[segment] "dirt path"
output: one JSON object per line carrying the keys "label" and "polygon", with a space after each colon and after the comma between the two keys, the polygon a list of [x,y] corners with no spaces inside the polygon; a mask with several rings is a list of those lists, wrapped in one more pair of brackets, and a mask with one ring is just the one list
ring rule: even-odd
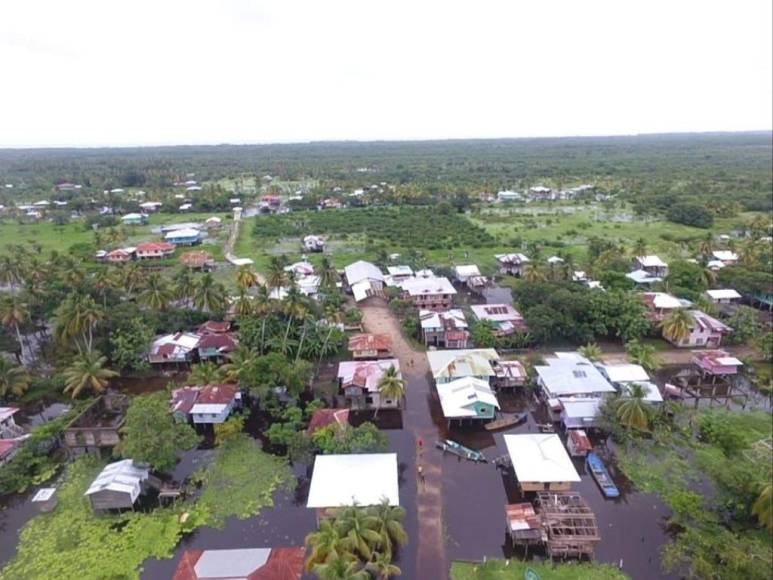
{"label": "dirt path", "polygon": [[424,482],[419,481],[417,472],[417,508],[419,537],[410,539],[418,542],[416,571],[415,575],[403,573],[408,577],[438,580],[448,578],[449,566],[446,557],[443,535],[443,496],[442,491],[443,475],[440,455],[430,451],[438,435],[438,428],[433,421],[430,405],[433,395],[427,358],[423,352],[414,349],[402,335],[399,322],[383,302],[372,299],[365,305],[360,305],[363,315],[363,325],[366,331],[385,333],[392,337],[395,356],[399,359],[403,377],[406,382],[406,406],[403,412],[403,424],[405,429],[412,432],[416,441],[423,440],[423,451],[417,453],[417,465],[423,466]]}

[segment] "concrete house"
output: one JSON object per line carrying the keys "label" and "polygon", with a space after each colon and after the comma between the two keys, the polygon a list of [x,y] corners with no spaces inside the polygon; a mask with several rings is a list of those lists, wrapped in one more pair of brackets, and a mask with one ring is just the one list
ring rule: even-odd
{"label": "concrete house", "polygon": [[740,293],[733,289],[715,289],[711,290],[706,290],[705,294],[709,301],[715,304],[735,304],[739,303],[742,297]]}
{"label": "concrete house", "polygon": [[709,350],[707,351],[696,351],[692,359],[693,363],[700,369],[703,374],[715,377],[724,377],[736,375],[739,369],[744,364],[738,358],[730,356],[729,352],[722,350]]}
{"label": "concrete house", "polygon": [[358,261],[345,267],[344,272],[344,276],[345,288],[352,293],[357,302],[361,301],[372,296],[379,296],[383,298],[384,276],[377,266],[365,261]]}
{"label": "concrete house", "polygon": [[416,308],[421,309],[435,311],[444,311],[452,308],[454,297],[457,292],[449,280],[444,277],[422,278],[413,277],[403,281],[400,284],[402,291],[403,298],[410,300]]}
{"label": "concrete house", "polygon": [[173,254],[176,247],[174,244],[167,242],[145,242],[137,245],[135,251],[137,259],[141,260],[148,259],[159,259],[167,257]]}
{"label": "concrete house", "polygon": [[634,260],[634,268],[637,270],[642,270],[651,276],[656,277],[663,278],[668,275],[668,264],[662,260],[656,255],[646,255],[644,256],[637,256]]}
{"label": "concrete house", "polygon": [[428,310],[420,310],[419,315],[423,344],[430,346],[440,346],[450,349],[458,348],[462,349],[467,348],[470,336],[466,319],[462,310],[458,309],[453,309],[443,312],[436,312]]}
{"label": "concrete house", "polygon": [[107,253],[104,258],[111,263],[125,263],[129,262],[133,260],[135,255],[135,248],[130,247],[128,248],[122,248],[113,250]]}
{"label": "concrete house", "polygon": [[495,336],[505,336],[513,334],[517,332],[526,332],[527,328],[523,317],[511,304],[481,304],[470,306],[474,316],[480,321],[489,321],[493,326]]}
{"label": "concrete house", "polygon": [[492,364],[500,358],[495,349],[488,349],[469,349],[428,351],[427,356],[431,371],[436,384],[440,384],[464,377],[473,377],[488,382],[497,375]]}
{"label": "concrete house", "polygon": [[198,229],[190,228],[183,228],[185,229],[174,230],[165,234],[165,241],[169,242],[177,246],[183,245],[187,246],[198,245],[201,241],[201,234]]}
{"label": "concrete house", "polygon": [[521,253],[512,253],[508,254],[499,254],[494,256],[499,264],[499,270],[502,275],[511,275],[517,277],[521,277],[524,273],[526,265],[530,262],[528,257]]}
{"label": "concrete house", "polygon": [[339,364],[337,376],[341,392],[346,405],[355,410],[378,409],[398,409],[401,403],[400,399],[385,399],[381,397],[378,386],[380,381],[390,367],[394,367],[401,378],[398,358],[364,361],[344,361]]}
{"label": "concrete house", "polygon": [[471,377],[464,377],[444,383],[438,383],[436,387],[444,416],[450,425],[451,421],[463,422],[467,420],[476,422],[493,419],[500,407],[495,393],[487,381]]}
{"label": "concrete house", "polygon": [[555,434],[506,434],[504,438],[521,492],[542,491],[567,491],[571,489],[571,485],[581,480],[559,436]]}
{"label": "concrete house", "polygon": [[547,399],[555,399],[573,397],[598,397],[616,392],[614,388],[591,362],[577,353],[555,353],[555,358],[545,358],[546,365],[534,366],[537,373],[537,383],[541,388],[544,395]]}
{"label": "concrete house", "polygon": [[393,357],[392,342],[391,337],[387,334],[358,334],[351,337],[348,342],[348,349],[351,353],[353,359],[370,359],[389,358]]}
{"label": "concrete house", "polygon": [[688,310],[692,320],[690,327],[690,333],[688,337],[679,342],[672,340],[664,335],[664,338],[670,342],[675,346],[680,348],[687,347],[704,347],[713,349],[719,347],[724,336],[732,332],[732,328],[699,310]]}
{"label": "concrete house", "polygon": [[93,510],[97,512],[115,509],[133,509],[135,502],[145,490],[149,477],[149,469],[145,467],[139,467],[131,458],[108,464],[91,484],[84,495],[88,497]]}

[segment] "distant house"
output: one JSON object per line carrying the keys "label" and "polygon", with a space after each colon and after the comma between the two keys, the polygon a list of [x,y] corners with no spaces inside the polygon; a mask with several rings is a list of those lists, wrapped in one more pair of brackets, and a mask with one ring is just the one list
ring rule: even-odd
{"label": "distant house", "polygon": [[683,308],[688,304],[669,294],[660,292],[646,292],[641,295],[648,312],[647,315],[653,322],[657,323],[661,322],[677,309]]}
{"label": "distant house", "polygon": [[150,474],[148,467],[140,467],[130,459],[124,459],[107,465],[89,487],[84,495],[88,497],[93,510],[97,512],[115,509],[133,509],[135,502],[146,489]]}
{"label": "distant house", "polygon": [[491,362],[495,374],[491,381],[492,386],[497,389],[521,387],[526,384],[528,377],[525,367],[520,361],[514,360],[500,360]]}
{"label": "distant house", "polygon": [[535,201],[547,201],[556,199],[556,196],[552,189],[549,187],[538,185],[529,188],[529,198]]}
{"label": "distant house", "polygon": [[413,277],[405,280],[400,283],[403,298],[410,300],[416,308],[421,309],[437,311],[442,311],[447,310],[452,307],[454,298],[457,292],[448,279],[444,277],[422,278]]}
{"label": "distant house", "polygon": [[508,254],[499,254],[494,256],[499,264],[499,270],[502,275],[511,275],[517,277],[523,276],[526,266],[530,261],[528,257],[520,253],[512,253]]}
{"label": "distant house", "polygon": [[216,216],[212,216],[205,220],[204,225],[206,229],[219,229],[222,225],[222,219]]}
{"label": "distant house", "polygon": [[313,275],[315,270],[313,265],[309,262],[304,260],[304,261],[297,262],[285,267],[284,271],[292,274],[294,278],[304,278],[302,277]]}
{"label": "distant house", "polygon": [[348,345],[348,350],[351,352],[354,359],[368,359],[391,358],[393,355],[391,336],[387,334],[358,334],[349,338]]}
{"label": "distant house", "polygon": [[677,347],[697,347],[716,348],[720,346],[723,337],[733,331],[732,328],[699,310],[689,310],[688,312],[692,320],[690,327],[690,334],[686,338],[679,342],[672,340],[664,334],[663,337]]}
{"label": "distant house", "polygon": [[179,206],[178,209],[181,212],[187,212],[191,210],[192,208],[192,204],[190,203],[184,203]]}
{"label": "distant house", "polygon": [[339,386],[345,403],[352,409],[376,409],[380,408],[395,409],[400,407],[401,401],[397,399],[382,399],[378,386],[380,381],[390,367],[394,367],[400,377],[400,368],[398,359],[393,358],[370,361],[344,361],[339,364],[337,377],[339,382]]}
{"label": "distant house", "polygon": [[24,430],[15,423],[14,416],[19,410],[17,407],[0,407],[0,439],[13,439],[21,436],[24,434]]}
{"label": "distant house", "polygon": [[638,270],[642,270],[651,276],[656,277],[663,278],[668,275],[668,264],[662,260],[656,255],[646,255],[644,256],[637,256],[634,260],[634,268]]}
{"label": "distant house", "polygon": [[211,334],[224,334],[230,332],[232,324],[230,321],[224,321],[208,320],[200,325],[197,330],[200,335]]}
{"label": "distant house", "polygon": [[303,238],[303,245],[305,250],[309,252],[323,252],[325,247],[325,240],[320,236],[312,235],[308,235]]}
{"label": "distant house", "polygon": [[155,212],[163,205],[162,202],[148,201],[150,202],[144,202],[138,205],[143,211],[150,212]]}
{"label": "distant house", "polygon": [[181,255],[180,258],[181,263],[186,267],[195,270],[209,270],[213,268],[215,264],[212,254],[206,251],[190,251]]}
{"label": "distant house", "polygon": [[315,410],[310,420],[306,430],[307,434],[311,435],[316,431],[334,424],[342,428],[349,425],[349,421],[350,409],[338,409],[324,408]]}
{"label": "distant house", "polygon": [[705,294],[710,301],[715,304],[733,304],[738,303],[741,299],[741,294],[733,289],[716,289],[712,290],[706,290]]}
{"label": "distant house", "polygon": [[383,296],[384,277],[381,271],[374,265],[368,262],[362,261],[358,261],[345,267],[344,272],[345,288],[352,293],[357,302],[373,296]]}
{"label": "distant house", "polygon": [[138,213],[130,213],[121,217],[120,220],[123,225],[142,225],[147,223],[148,217],[147,215]]}
{"label": "distant house", "polygon": [[125,395],[105,394],[96,399],[71,421],[64,431],[64,444],[70,454],[76,457],[86,454],[101,456],[105,454],[110,454],[112,450],[120,441],[120,430],[124,423],[128,400]]}
{"label": "distant house", "polygon": [[466,319],[462,310],[458,309],[453,309],[442,312],[419,310],[419,319],[421,327],[422,339],[425,345],[440,346],[450,349],[458,348],[462,349],[467,348],[470,336]]}
{"label": "distant house", "polygon": [[507,304],[483,304],[479,305],[471,305],[470,307],[477,320],[490,322],[493,326],[495,336],[505,336],[519,332],[525,332],[527,329],[523,316],[511,305]]}
{"label": "distant house", "polygon": [[547,259],[547,263],[551,266],[556,266],[564,263],[564,259],[558,256],[552,256]]}
{"label": "distant house", "polygon": [[222,359],[228,354],[234,351],[238,346],[238,340],[230,333],[207,333],[202,336],[198,343],[197,349],[200,360]]}
{"label": "distant house", "polygon": [[582,481],[573,464],[558,435],[554,434],[508,434],[504,436],[507,448],[521,492],[542,491],[567,491],[571,489],[571,484]]}
{"label": "distant house", "polygon": [[546,365],[534,366],[538,376],[537,381],[547,399],[556,399],[564,397],[582,397],[601,396],[615,392],[615,388],[611,385],[591,362],[577,353],[555,353],[555,358],[545,358]]}
{"label": "distant house", "polygon": [[265,548],[186,550],[179,562],[172,580],[300,580],[304,572],[305,547],[281,547],[277,548]]}
{"label": "distant house", "polygon": [[488,278],[484,276],[472,276],[467,279],[465,284],[471,291],[480,293],[488,286],[490,282]]}
{"label": "distant house", "polygon": [[426,353],[433,377],[437,384],[449,382],[458,378],[473,377],[489,382],[496,374],[492,363],[499,360],[499,356],[494,348],[487,349],[473,349],[429,351]]}
{"label": "distant house", "polygon": [[449,423],[453,421],[463,422],[467,420],[477,421],[493,419],[500,407],[495,393],[490,386],[488,381],[470,377],[464,377],[444,383],[438,383],[436,386],[443,414]]}
{"label": "distant house", "polygon": [[739,258],[737,253],[729,250],[717,250],[712,252],[713,259],[720,261],[724,266],[728,266],[733,265],[737,263]]}
{"label": "distant house", "polygon": [[201,241],[201,235],[199,230],[192,228],[184,228],[186,229],[174,230],[165,234],[165,241],[172,243],[176,246],[183,245],[198,245]]}
{"label": "distant house", "polygon": [[225,422],[231,413],[241,402],[241,393],[235,385],[227,384],[211,384],[200,387],[193,387],[198,390],[198,394],[188,413],[194,424],[217,424]]}
{"label": "distant house", "polygon": [[172,334],[163,335],[155,339],[151,345],[147,360],[152,364],[175,363],[187,363],[192,362],[195,358],[196,350],[201,339],[201,335],[190,333],[179,332]]}
{"label": "distant house", "polygon": [[133,260],[135,253],[134,255],[135,248],[121,248],[108,252],[105,257],[106,260],[111,263],[125,263]]}
{"label": "distant house", "polygon": [[523,201],[524,197],[521,193],[508,190],[497,192],[497,200],[500,202],[516,202]]}
{"label": "distant house", "polygon": [[470,265],[460,265],[454,266],[453,270],[454,278],[458,283],[466,284],[467,280],[472,277],[480,277],[481,273],[477,265],[472,264]]}
{"label": "distant house", "polygon": [[738,358],[730,356],[729,352],[722,350],[696,351],[692,359],[694,364],[705,374],[715,377],[723,377],[737,375],[739,368],[744,365]]}
{"label": "distant house", "polygon": [[662,282],[663,278],[658,276],[653,275],[642,269],[639,269],[626,274],[624,275],[638,285],[645,286],[657,283]]}
{"label": "distant house", "polygon": [[173,254],[176,246],[174,244],[166,242],[148,242],[137,245],[135,252],[137,257],[139,260],[148,259],[158,259],[167,257]]}
{"label": "distant house", "polygon": [[410,278],[414,275],[412,268],[406,265],[398,265],[394,266],[388,266],[387,269],[389,280],[389,284],[387,285],[398,286],[403,281]]}

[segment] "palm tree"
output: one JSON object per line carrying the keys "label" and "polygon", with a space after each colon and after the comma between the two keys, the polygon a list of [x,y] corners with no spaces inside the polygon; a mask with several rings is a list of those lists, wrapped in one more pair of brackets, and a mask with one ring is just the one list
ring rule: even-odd
{"label": "palm tree", "polygon": [[388,553],[376,553],[371,561],[366,564],[366,569],[372,573],[379,580],[387,580],[392,577],[399,576],[403,573],[399,567],[392,563],[391,555]]}
{"label": "palm tree", "polygon": [[646,389],[642,384],[635,383],[631,385],[625,398],[619,402],[616,411],[618,419],[623,426],[642,431],[648,431],[650,423],[650,409],[644,399],[647,393]]}
{"label": "palm tree", "polygon": [[194,294],[195,286],[195,282],[188,268],[183,267],[179,269],[173,278],[174,291],[174,295],[177,300],[181,300],[187,307]]}
{"label": "palm tree", "polygon": [[378,382],[379,398],[379,403],[374,416],[377,416],[382,399],[396,399],[400,402],[405,394],[405,383],[394,366],[390,366]]}
{"label": "palm tree", "polygon": [[334,288],[338,280],[338,273],[329,260],[327,256],[323,256],[319,270],[320,284],[321,287],[327,289]]}
{"label": "palm tree", "polygon": [[264,352],[266,320],[274,307],[274,303],[270,297],[269,289],[267,285],[259,286],[253,307],[254,313],[262,318],[261,325],[261,336],[260,353]]}
{"label": "palm tree", "polygon": [[164,278],[158,273],[155,272],[150,274],[145,282],[144,287],[139,296],[140,300],[144,302],[154,311],[161,311],[166,309],[174,296],[173,292]]}
{"label": "palm tree", "polygon": [[0,355],[0,397],[12,396],[19,397],[23,395],[29,387],[31,380],[25,369],[21,366],[14,366],[5,358]]}
{"label": "palm tree", "polygon": [[634,256],[645,256],[647,253],[647,247],[646,240],[640,236],[636,241],[633,247],[633,252]]}
{"label": "palm tree", "polygon": [[545,280],[545,276],[544,274],[535,263],[530,263],[526,265],[524,272],[524,279],[530,282],[540,282]]}
{"label": "palm tree", "polygon": [[266,282],[273,289],[275,289],[287,285],[289,282],[289,274],[285,271],[286,261],[285,256],[273,256],[270,260]]}
{"label": "palm tree", "polygon": [[773,486],[769,482],[761,492],[758,498],[753,505],[752,512],[758,519],[761,524],[765,526],[768,530],[773,531]]}
{"label": "palm tree", "polygon": [[127,294],[132,295],[137,288],[141,287],[144,279],[144,273],[137,263],[124,265],[122,272],[123,284]]}
{"label": "palm tree", "polygon": [[196,307],[203,311],[210,311],[223,310],[226,302],[225,290],[222,285],[216,282],[210,272],[203,275],[195,285],[193,296],[193,302]]}
{"label": "palm tree", "polygon": [[704,263],[708,261],[712,255],[713,249],[714,249],[713,242],[713,235],[709,232],[704,239],[700,243],[698,249],[700,255]]}
{"label": "palm tree", "polygon": [[370,513],[376,517],[377,521],[375,529],[380,534],[381,538],[380,548],[384,548],[384,554],[388,556],[390,561],[395,551],[396,547],[406,545],[408,541],[408,536],[403,526],[403,521],[407,512],[403,507],[389,505],[389,501],[385,498],[381,503],[370,508]]}
{"label": "palm tree", "polygon": [[312,570],[321,580],[371,580],[370,574],[361,568],[361,564],[357,559],[350,555],[337,555],[322,564],[316,564]]}
{"label": "palm tree", "polygon": [[107,386],[109,379],[118,376],[117,372],[104,368],[107,358],[103,356],[97,351],[83,351],[76,356],[70,366],[64,371],[65,385],[64,392],[70,392],[73,399],[77,397],[85,389],[90,389],[96,393],[102,393]]}
{"label": "palm tree", "polygon": [[21,352],[21,362],[26,361],[24,340],[20,332],[20,325],[28,319],[30,315],[27,305],[18,298],[14,293],[4,297],[0,302],[0,322],[3,326],[14,329]]}
{"label": "palm tree", "polygon": [[283,353],[287,353],[287,343],[291,326],[295,319],[304,319],[308,312],[303,294],[295,286],[291,286],[284,301],[283,308],[285,314],[288,318],[282,347]]}
{"label": "palm tree", "polygon": [[237,383],[241,382],[245,375],[249,371],[252,361],[259,356],[259,353],[242,345],[228,355],[228,362],[223,365],[220,370],[223,374],[223,380],[228,383]]}
{"label": "palm tree", "polygon": [[598,361],[602,359],[603,352],[599,345],[595,343],[588,343],[578,349],[578,352],[584,357],[592,361]]}
{"label": "palm tree", "polygon": [[249,316],[253,311],[253,300],[244,286],[240,286],[237,295],[232,304],[234,314],[240,317]]}
{"label": "palm tree", "polygon": [[675,344],[680,344],[690,336],[694,321],[693,317],[685,308],[678,308],[669,314],[660,324],[664,336],[669,340]]}
{"label": "palm tree", "polygon": [[311,548],[311,552],[306,561],[306,567],[307,571],[312,571],[316,566],[325,562],[334,554],[337,556],[348,552],[344,546],[344,539],[339,529],[335,524],[335,520],[331,518],[326,518],[321,520],[318,530],[307,535],[305,539],[305,544]]}
{"label": "palm tree", "polygon": [[333,332],[338,327],[336,326],[344,321],[344,313],[336,307],[329,307],[325,309],[325,319],[328,325],[328,330],[321,348],[319,354],[318,364],[321,363],[321,358],[327,354],[329,342]]}
{"label": "palm tree", "polygon": [[629,361],[633,364],[638,364],[648,371],[653,371],[658,369],[661,365],[660,360],[656,353],[655,348],[651,345],[642,343],[637,340],[630,340],[626,345],[626,350]]}
{"label": "palm tree", "polygon": [[199,364],[193,365],[190,373],[188,377],[189,382],[196,385],[220,384],[224,379],[224,373],[222,369],[212,362],[204,362]]}
{"label": "palm tree", "polygon": [[372,556],[374,548],[379,545],[382,540],[381,536],[375,529],[378,524],[377,518],[369,513],[368,510],[355,505],[343,509],[336,519],[336,525],[340,527],[341,534],[344,538],[344,545],[353,553],[357,554],[365,560],[369,560]]}
{"label": "palm tree", "polygon": [[257,274],[246,264],[238,268],[235,275],[237,284],[240,287],[244,289],[257,285],[259,280]]}

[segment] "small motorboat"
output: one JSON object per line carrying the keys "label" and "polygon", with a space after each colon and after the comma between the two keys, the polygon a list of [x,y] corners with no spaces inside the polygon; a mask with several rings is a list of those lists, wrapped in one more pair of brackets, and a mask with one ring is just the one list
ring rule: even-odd
{"label": "small motorboat", "polygon": [[618,489],[612,480],[606,467],[602,459],[594,452],[589,452],[587,456],[587,465],[592,475],[601,489],[604,496],[608,498],[615,498],[619,497],[620,493]]}
{"label": "small motorboat", "polygon": [[444,451],[472,461],[485,463],[487,460],[485,456],[482,452],[470,449],[456,442],[449,439],[436,442],[436,447]]}
{"label": "small motorboat", "polygon": [[519,424],[527,420],[529,414],[524,412],[525,413],[519,413],[508,415],[494,421],[485,424],[485,429],[489,431],[493,431]]}

